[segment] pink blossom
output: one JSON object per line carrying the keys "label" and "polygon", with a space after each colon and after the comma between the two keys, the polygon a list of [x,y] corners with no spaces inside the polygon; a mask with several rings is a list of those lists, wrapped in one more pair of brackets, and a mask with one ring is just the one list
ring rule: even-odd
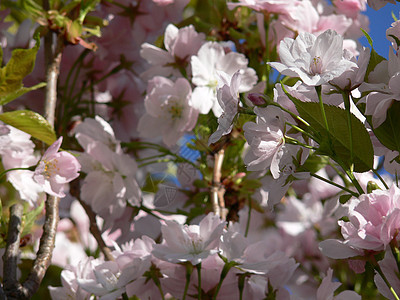
{"label": "pink blossom", "polygon": [[326,277],[324,277],[322,281],[320,286],[317,291],[316,300],[361,300],[361,296],[356,293],[357,292],[347,290],[340,293],[335,296],[334,295],[334,291],[340,287],[341,283],[339,282],[332,282],[333,269],[329,268]]}
{"label": "pink blossom", "polygon": [[[398,296],[400,293],[400,281],[399,274],[398,265],[396,261],[390,248],[386,249],[384,258],[378,262],[379,265],[383,273],[390,285]],[[379,273],[375,273],[374,281],[379,291],[382,295],[388,299],[394,300],[395,299],[384,280]]]}
{"label": "pink blossom", "polygon": [[179,69],[181,68],[186,69],[187,73],[189,70],[188,65],[190,61],[190,57],[196,54],[201,46],[205,41],[205,35],[202,33],[197,33],[193,25],[190,25],[179,29],[172,24],[169,24],[165,30],[164,43],[166,51],[148,43],[142,44],[140,54],[144,59],[152,65],[148,70],[141,74],[142,78],[149,79],[156,75],[167,77],[171,75],[178,77],[182,75]]}
{"label": "pink blossom", "polygon": [[296,9],[284,15],[280,15],[278,19],[283,25],[295,32],[301,33],[306,32],[311,33],[317,36],[326,30],[331,29],[342,35],[343,35],[352,24],[352,20],[343,15],[339,15],[331,13],[322,15],[311,1],[306,0],[300,2],[296,7]]}
{"label": "pink blossom", "polygon": [[51,195],[59,197],[64,197],[65,184],[73,180],[78,177],[81,167],[77,159],[71,154],[64,151],[58,152],[62,142],[62,137],[61,137],[48,148],[39,162],[34,174],[34,180],[43,186],[45,192]]}
{"label": "pink blossom", "polygon": [[286,198],[285,206],[285,210],[278,215],[277,222],[278,227],[282,228],[290,235],[298,235],[308,229],[316,227],[320,230],[322,235],[324,235],[335,230],[336,226],[334,218],[332,216],[338,206],[338,199],[326,200],[324,207],[319,198],[315,198],[308,194],[306,194],[301,201],[292,196]]}
{"label": "pink blossom", "polygon": [[281,265],[285,265],[290,259],[286,256],[284,252],[277,250],[270,246],[270,240],[262,240],[251,244],[242,234],[237,231],[237,227],[230,225],[228,231],[224,233],[220,247],[222,255],[229,261],[235,261],[238,265],[239,272],[249,272],[255,274],[261,274],[266,275],[275,268]]}
{"label": "pink blossom", "polygon": [[82,171],[87,173],[81,189],[81,199],[91,206],[93,210],[106,220],[107,227],[111,225],[108,223],[121,217],[127,209],[127,202],[136,207],[140,201],[140,189],[135,178],[137,168],[136,161],[127,154],[114,152],[101,142],[93,141],[87,147],[84,153],[79,156],[79,160],[82,165]]}
{"label": "pink blossom", "polygon": [[160,6],[168,5],[174,3],[175,0],[153,0],[154,3]]}
{"label": "pink blossom", "polygon": [[233,127],[233,120],[236,115],[238,110],[239,100],[239,89],[241,77],[239,71],[234,74],[229,82],[224,82],[223,86],[217,89],[217,98],[220,105],[223,111],[221,115],[218,119],[218,127],[216,131],[210,136],[208,144],[209,145],[218,141],[222,136],[230,133]]}
{"label": "pink blossom", "polygon": [[367,96],[361,99],[361,101],[366,103],[365,115],[372,115],[372,124],[374,128],[379,127],[386,119],[387,111],[393,102],[394,101],[400,101],[400,72],[398,71],[400,67],[400,58],[393,51],[389,51],[389,61],[384,60],[375,67],[374,71],[369,74],[369,83],[364,82],[360,87],[360,92],[370,92]]}
{"label": "pink blossom", "polygon": [[[30,140],[30,135],[20,130],[8,125],[0,125],[0,155],[2,159],[2,163],[5,170],[13,168],[25,168],[35,166],[40,158],[34,152],[35,144]],[[33,178],[34,172],[27,170],[16,170],[7,172],[7,179],[18,192],[21,199],[29,202],[32,207],[39,203],[41,199],[44,199],[43,186],[37,183]]]}
{"label": "pink blossom", "polygon": [[275,107],[269,106],[265,108],[257,107],[254,110],[257,115],[256,123],[250,122],[245,123],[243,127],[245,137],[250,146],[250,149],[244,159],[247,169],[251,171],[260,171],[270,167],[274,179],[279,178],[279,161],[282,157],[284,142],[284,118],[281,110]]}
{"label": "pink blossom", "polygon": [[347,89],[352,90],[356,88],[361,85],[364,81],[365,74],[367,69],[370,58],[370,52],[369,48],[363,47],[357,61],[356,62],[355,56],[349,59],[358,65],[352,67],[348,70],[343,73],[338,77],[332,80],[331,83],[336,86],[340,87],[342,89]]}
{"label": "pink blossom", "polygon": [[343,58],[343,38],[333,30],[328,30],[317,37],[309,33],[302,33],[294,40],[286,37],[280,44],[279,53],[281,62],[268,63],[284,75],[294,77],[300,77],[305,84],[313,86],[324,84],[337,77],[350,68],[355,65],[355,63]]}
{"label": "pink blossom", "polygon": [[146,113],[140,120],[138,126],[138,130],[143,137],[151,138],[162,135],[164,143],[168,146],[172,146],[187,132],[193,129],[196,123],[198,114],[197,110],[192,107],[189,102],[191,95],[191,88],[189,82],[183,78],[179,78],[174,82],[164,77],[156,76],[149,83],[145,100]]}
{"label": "pink blossom", "polygon": [[[400,46],[399,44],[397,44],[400,39],[400,21],[395,21],[397,22],[392,23],[390,29],[389,27],[386,31],[386,35],[387,39],[391,42],[394,49],[398,50]],[[397,42],[396,40],[397,38]]]}
{"label": "pink blossom", "polygon": [[283,14],[296,9],[296,6],[302,1],[294,0],[240,0],[239,3],[228,2],[228,9],[232,9],[238,6],[246,6],[255,10],[258,11],[273,13],[278,13]]}
{"label": "pink blossom", "polygon": [[191,103],[201,114],[206,114],[212,109],[215,116],[219,117],[223,113],[216,97],[216,89],[224,83],[220,79],[219,72],[224,72],[231,78],[235,72],[239,71],[241,75],[241,80],[238,89],[239,92],[245,92],[250,91],[257,81],[257,76],[254,69],[248,67],[248,59],[242,54],[235,52],[226,53],[222,45],[216,42],[206,42],[199,50],[197,55],[191,57],[191,64],[193,76],[192,81],[196,87],[193,92]]}
{"label": "pink blossom", "polygon": [[200,221],[199,225],[181,225],[173,221],[165,221],[165,224],[161,228],[164,240],[163,244],[154,246],[153,255],[159,259],[174,263],[187,262],[191,262],[194,266],[210,255],[217,253],[221,234],[226,223],[220,220],[219,216],[210,213]]}
{"label": "pink blossom", "polygon": [[366,9],[366,5],[365,0],[334,0],[332,1],[338,11],[339,12],[351,18],[357,18],[357,16],[360,12],[361,11],[365,11]]}
{"label": "pink blossom", "polygon": [[320,246],[324,254],[333,258],[344,258],[362,255],[364,250],[381,251],[395,238],[400,228],[400,190],[394,183],[389,190],[375,190],[371,193],[362,195],[358,198],[352,198],[347,205],[349,222],[339,220],[338,223],[341,227],[341,231],[344,241],[334,240],[327,240],[321,243]]}
{"label": "pink blossom", "polygon": [[102,261],[98,259],[94,259],[90,257],[83,260],[75,266],[69,265],[61,272],[61,279],[62,287],[56,287],[50,286],[49,288],[52,299],[69,299],[84,300],[90,298],[90,293],[80,287],[77,281],[84,279],[90,279],[94,280],[95,278],[93,271],[94,268],[102,263]]}

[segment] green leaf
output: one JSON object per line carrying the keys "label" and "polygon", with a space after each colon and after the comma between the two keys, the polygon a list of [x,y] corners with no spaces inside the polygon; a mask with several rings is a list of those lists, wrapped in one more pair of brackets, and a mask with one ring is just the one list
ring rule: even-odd
{"label": "green leaf", "polygon": [[11,57],[6,66],[0,69],[0,105],[3,105],[7,103],[32,90],[39,88],[43,86],[43,84],[39,84],[33,87],[25,88],[22,82],[25,77],[32,72],[35,64],[36,57],[40,44],[39,34],[36,34],[34,37],[36,41],[36,45],[30,49],[16,49],[12,51]]}
{"label": "green leaf", "polygon": [[371,116],[367,116],[367,119],[372,128],[375,135],[382,144],[386,147],[391,150],[400,152],[400,138],[399,134],[400,130],[400,117],[399,119],[400,111],[400,102],[395,100],[389,109],[388,108],[386,119],[379,127],[375,128],[372,127]]}
{"label": "green leaf", "polygon": [[369,63],[367,69],[364,79],[367,81],[369,75],[375,68],[378,64],[384,60],[385,60],[385,58],[381,56],[372,48],[371,50],[371,54]]}
{"label": "green leaf", "polygon": [[20,87],[20,88],[13,91],[4,96],[0,96],[0,105],[4,105],[12,101],[28,92],[44,87],[46,84],[47,83],[43,82],[41,83],[40,83],[31,87]]}
{"label": "green leaf", "polygon": [[8,112],[0,114],[0,120],[7,124],[12,126],[31,135],[33,137],[39,140],[44,142],[49,145],[53,144],[57,140],[56,135],[51,125],[47,121],[46,119],[39,114],[32,111],[26,110],[20,110],[16,111]]}
{"label": "green leaf", "polygon": [[335,161],[344,163],[345,166],[350,169],[352,164],[354,164],[354,172],[365,172],[373,168],[373,147],[368,133],[363,123],[352,114],[351,115],[353,150],[353,161],[351,161],[350,136],[347,123],[347,114],[345,110],[334,106],[324,105],[329,128],[329,134],[325,128],[323,117],[320,108],[319,103],[313,102],[302,102],[296,98],[295,103],[296,107],[301,117],[310,124],[310,125],[319,135],[320,140],[316,141],[320,144],[319,154],[330,156]]}
{"label": "green leaf", "polygon": [[361,29],[368,41],[371,47],[371,53],[370,60],[368,65],[367,70],[365,74],[365,81],[367,81],[368,77],[370,72],[374,70],[377,64],[378,64],[385,59],[376,52],[373,47],[373,41],[369,34],[364,30],[361,27]]}
{"label": "green leaf", "polygon": [[347,194],[343,195],[342,194],[339,198],[339,202],[342,204],[344,204],[353,197],[351,196],[353,195]]}
{"label": "green leaf", "polygon": [[371,47],[373,47],[373,41],[369,34],[364,30],[365,29],[360,28],[363,33],[367,39],[369,44],[370,44]]}
{"label": "green leaf", "polygon": [[319,155],[311,154],[307,159],[304,164],[300,166],[297,170],[299,172],[310,172],[315,173],[317,172],[324,167],[329,163],[329,159],[328,157]]}
{"label": "green leaf", "polygon": [[6,76],[7,80],[18,80],[22,81],[22,79],[32,72],[35,64],[36,56],[40,46],[40,40],[36,35],[36,44],[33,48],[29,49],[16,49],[12,51],[11,57],[5,68],[6,68]]}

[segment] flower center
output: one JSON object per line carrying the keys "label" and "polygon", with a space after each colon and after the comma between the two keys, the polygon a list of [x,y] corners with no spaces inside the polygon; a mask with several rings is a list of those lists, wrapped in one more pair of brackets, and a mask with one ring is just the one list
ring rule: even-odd
{"label": "flower center", "polygon": [[60,171],[60,168],[58,166],[58,161],[57,159],[53,159],[49,161],[45,160],[43,160],[44,166],[44,176],[47,180],[48,179],[53,176]]}
{"label": "flower center", "polygon": [[168,106],[167,110],[170,115],[172,119],[172,120],[181,119],[183,113],[183,109],[184,109],[183,105],[182,105],[175,101],[174,101]]}
{"label": "flower center", "polygon": [[312,60],[311,66],[310,67],[310,71],[313,75],[317,74],[321,74],[322,72],[322,61],[321,57],[317,56],[315,56]]}

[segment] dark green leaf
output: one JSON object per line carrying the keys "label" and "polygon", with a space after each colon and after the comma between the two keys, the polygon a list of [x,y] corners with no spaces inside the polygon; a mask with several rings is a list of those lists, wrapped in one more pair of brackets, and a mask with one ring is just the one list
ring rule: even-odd
{"label": "dark green leaf", "polygon": [[352,195],[348,194],[344,195],[342,195],[339,197],[339,201],[341,204],[345,204],[346,202],[352,198]]}
{"label": "dark green leaf", "polygon": [[354,163],[354,172],[365,172],[373,168],[373,147],[368,133],[363,123],[352,114],[351,115],[353,149],[353,161],[351,161],[350,136],[347,123],[347,114],[345,110],[334,106],[324,105],[324,107],[328,123],[330,134],[326,130],[319,104],[314,102],[302,102],[295,98],[294,102],[299,113],[302,118],[309,123],[312,128],[317,132],[320,138],[319,143],[320,143],[319,154],[330,156],[335,161],[343,163],[345,167],[350,168]]}
{"label": "dark green leaf", "polygon": [[49,145],[53,144],[57,140],[56,135],[51,125],[47,121],[46,119],[39,114],[32,111],[26,110],[21,110],[17,111],[7,112],[0,115],[0,120],[7,124],[12,126],[31,135],[33,137],[39,140],[44,142]]}

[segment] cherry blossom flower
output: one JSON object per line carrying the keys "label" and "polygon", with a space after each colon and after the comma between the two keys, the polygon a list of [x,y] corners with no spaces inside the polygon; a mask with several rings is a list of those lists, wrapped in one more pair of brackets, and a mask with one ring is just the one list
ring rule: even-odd
{"label": "cherry blossom flower", "polygon": [[106,145],[111,149],[113,149],[116,151],[120,151],[120,147],[119,143],[115,137],[114,132],[111,126],[104,119],[99,116],[95,116],[95,118],[85,118],[83,122],[78,124],[74,130],[74,134],[75,134],[78,141],[85,150],[92,141],[98,141]]}
{"label": "cherry blossom flower", "polygon": [[198,264],[204,259],[210,255],[217,253],[221,235],[226,222],[220,220],[219,216],[210,213],[200,221],[199,225],[181,225],[173,221],[165,221],[165,224],[161,228],[164,240],[162,244],[154,246],[153,255],[158,258],[173,263],[190,262],[194,265]]}
{"label": "cherry blossom flower", "polygon": [[[390,285],[398,296],[400,293],[400,279],[398,275],[399,274],[398,265],[392,253],[391,249],[386,249],[385,255],[383,259],[378,262],[379,265],[383,273]],[[374,281],[379,291],[382,295],[388,299],[394,300],[395,299],[384,280],[379,273],[376,273],[374,277]]]}
{"label": "cherry blossom flower", "polygon": [[93,120],[87,119],[77,127],[76,134],[76,138],[85,151],[77,158],[82,166],[82,171],[87,174],[83,182],[81,189],[81,199],[91,206],[93,210],[105,220],[105,227],[111,226],[110,224],[124,215],[131,208],[127,208],[127,202],[134,206],[139,205],[141,192],[136,180],[136,174],[137,168],[136,161],[128,155],[122,152],[120,142],[115,139],[114,133],[110,125],[102,119],[98,117]]}
{"label": "cherry blossom flower", "polygon": [[182,76],[179,69],[182,68],[189,72],[188,68],[191,56],[197,54],[197,53],[201,46],[205,41],[205,35],[202,33],[197,33],[193,25],[186,26],[179,29],[171,23],[166,28],[164,38],[164,43],[166,51],[148,43],[142,44],[140,53],[143,58],[152,65],[148,70],[140,75],[145,79],[149,79],[156,75],[168,77],[168,76],[172,75],[176,77]]}
{"label": "cherry blossom flower", "polygon": [[330,267],[327,272],[327,274],[323,279],[317,291],[316,300],[361,300],[361,296],[356,293],[357,292],[347,290],[340,293],[335,296],[334,295],[334,291],[340,287],[341,283],[339,282],[332,282],[332,279],[333,271]]}
{"label": "cherry blossom flower", "polygon": [[91,206],[94,211],[104,218],[107,224],[113,220],[115,220],[122,216],[127,208],[127,202],[133,206],[137,206],[140,202],[140,189],[135,178],[137,167],[135,160],[128,155],[123,153],[119,154],[112,151],[105,145],[99,142],[92,142],[79,157],[83,172],[87,173],[81,188],[81,199]]}
{"label": "cherry blossom flower", "polygon": [[219,117],[223,113],[216,97],[216,88],[224,83],[219,80],[218,72],[222,71],[226,73],[230,78],[235,72],[239,71],[242,76],[238,90],[240,92],[245,92],[250,91],[257,81],[257,76],[254,69],[247,67],[248,61],[246,57],[242,54],[234,52],[230,52],[226,54],[222,45],[215,42],[206,42],[199,50],[197,55],[191,57],[191,63],[193,76],[192,81],[196,86],[193,92],[191,103],[202,114],[206,114],[212,109],[215,116]]}
{"label": "cherry blossom flower", "polygon": [[363,83],[359,88],[360,92],[369,92],[368,95],[362,98],[359,103],[366,103],[365,115],[372,115],[372,124],[374,128],[379,127],[386,119],[387,111],[394,101],[400,101],[400,58],[393,51],[389,51],[389,61],[384,60],[375,67],[374,71],[369,74],[368,81]]}
{"label": "cherry blossom flower", "polygon": [[[395,21],[397,22],[392,23],[390,29],[389,27],[386,31],[386,36],[388,40],[392,43],[392,47],[396,50],[398,50],[400,46],[397,42],[400,39],[400,21]],[[396,40],[397,38],[397,41]]]}
{"label": "cherry blossom flower", "polygon": [[121,274],[121,271],[117,263],[113,261],[106,261],[94,267],[93,270],[94,278],[88,278],[76,279],[80,287],[91,294],[101,297],[99,299],[105,300],[109,300],[116,299],[122,295],[125,291],[125,284],[128,282],[121,282],[119,278]]}
{"label": "cherry blossom flower", "polygon": [[270,167],[271,173],[275,179],[279,177],[279,161],[282,157],[284,142],[284,118],[282,112],[279,108],[269,106],[265,108],[257,107],[253,110],[257,115],[256,123],[250,122],[245,123],[243,127],[245,137],[250,146],[250,149],[244,159],[247,169],[251,171],[260,171]]}
{"label": "cherry blossom flower", "polygon": [[193,129],[196,123],[198,114],[197,110],[192,107],[189,102],[191,95],[191,88],[189,82],[183,78],[179,78],[174,82],[164,77],[156,76],[149,83],[145,100],[146,113],[139,121],[138,130],[142,136],[150,138],[162,135],[164,143],[168,146],[172,146],[187,132]]}
{"label": "cherry blossom flower", "polygon": [[352,61],[358,65],[352,67],[348,70],[344,72],[338,77],[331,80],[332,84],[341,88],[342,89],[347,89],[352,90],[356,88],[361,85],[364,81],[365,74],[367,69],[370,58],[370,49],[363,47],[361,51],[357,61],[354,56],[348,59]]}
{"label": "cherry blossom flower", "polygon": [[218,127],[216,131],[210,136],[208,144],[209,145],[218,141],[222,136],[230,133],[233,127],[233,120],[236,115],[238,110],[239,98],[239,89],[241,77],[239,71],[234,74],[229,82],[224,82],[223,86],[217,89],[217,96],[218,102],[224,112],[221,115],[218,119]]}
{"label": "cherry blossom flower", "polygon": [[333,2],[336,8],[339,12],[344,14],[352,18],[356,18],[360,11],[365,11],[366,9],[366,2],[363,0],[335,0],[331,1]]}
{"label": "cherry blossom flower", "polygon": [[317,227],[321,232],[324,235],[335,230],[336,226],[334,219],[332,216],[338,206],[338,199],[333,199],[326,201],[324,207],[319,198],[313,198],[310,194],[306,194],[301,201],[292,196],[286,197],[285,210],[278,215],[277,222],[278,227],[282,228],[290,235],[298,235],[310,228]]}
{"label": "cherry blossom flower", "polygon": [[294,9],[285,14],[279,16],[278,21],[282,23],[283,26],[290,29],[294,32],[302,33],[304,32],[311,33],[317,36],[326,30],[331,29],[342,35],[343,35],[352,24],[352,20],[344,15],[340,15],[329,12],[325,13],[318,11],[318,8],[310,0],[303,0],[296,5]]}
{"label": "cherry blossom flower", "polygon": [[305,84],[312,86],[322,85],[339,76],[344,72],[354,66],[356,66],[355,63],[343,58],[343,38],[333,30],[328,30],[317,37],[309,33],[302,33],[294,40],[290,38],[285,38],[280,44],[279,53],[281,62],[274,62],[268,63],[282,74],[293,77],[300,77]]}
{"label": "cherry blossom flower", "polygon": [[[40,157],[34,153],[35,144],[30,139],[30,135],[20,130],[8,125],[0,125],[0,155],[2,159],[2,163],[5,170],[15,168],[28,168],[36,165]],[[15,170],[7,172],[7,179],[18,192],[21,199],[28,201],[31,206],[34,206],[39,203],[41,199],[44,199],[43,186],[37,183],[33,178],[34,172],[29,170]]]}
{"label": "cherry blossom flower", "polygon": [[62,142],[62,137],[61,137],[49,147],[44,154],[35,170],[33,178],[38,183],[43,186],[45,192],[56,197],[65,197],[65,184],[73,180],[78,177],[81,166],[76,158],[71,154],[64,151],[58,152]]}
{"label": "cherry blossom flower", "polygon": [[221,254],[229,261],[234,261],[238,264],[237,268],[243,272],[249,272],[255,274],[268,274],[270,271],[279,266],[287,263],[289,259],[284,252],[274,249],[269,245],[271,241],[263,240],[253,243],[251,243],[231,224],[226,232],[223,234],[220,248],[221,250]]}
{"label": "cherry blossom flower", "polygon": [[345,258],[362,255],[364,250],[381,251],[395,238],[400,228],[400,190],[394,183],[389,190],[375,190],[371,193],[362,195],[358,198],[351,198],[347,206],[349,222],[339,220],[338,223],[341,227],[341,233],[344,238],[344,242],[337,240],[326,240],[320,243],[320,247],[323,253],[329,257],[336,258]]}
{"label": "cherry blossom flower", "polygon": [[232,9],[238,6],[246,6],[253,9],[257,11],[263,11],[273,13],[288,13],[288,11],[294,10],[301,1],[295,0],[240,0],[239,3],[228,2],[228,9]]}
{"label": "cherry blossom flower", "polygon": [[90,293],[80,287],[77,281],[84,279],[90,279],[94,280],[96,278],[92,270],[103,262],[99,259],[94,259],[90,257],[82,261],[76,265],[68,265],[61,273],[61,279],[62,287],[56,287],[50,286],[49,288],[52,299],[69,299],[84,300],[90,298]]}

